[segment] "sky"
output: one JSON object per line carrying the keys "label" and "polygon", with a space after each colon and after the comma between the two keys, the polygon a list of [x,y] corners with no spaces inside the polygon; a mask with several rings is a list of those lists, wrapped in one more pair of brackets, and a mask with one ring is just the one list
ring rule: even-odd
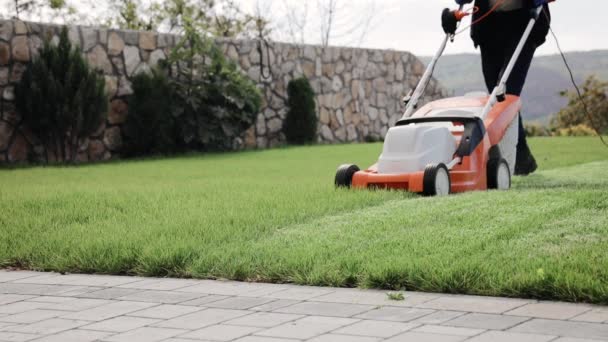
{"label": "sky", "polygon": [[[338,2],[337,17],[338,35],[330,41],[330,45],[351,46],[408,51],[421,56],[434,55],[443,37],[440,20],[441,11],[446,7],[457,8],[454,0],[333,0]],[[553,28],[564,51],[583,51],[601,49],[608,49],[608,28],[606,21],[608,10],[608,0],[557,0],[551,4],[553,16]],[[286,5],[299,9],[298,16],[302,11],[304,4],[309,4],[307,31],[304,35],[306,43],[319,44],[321,40],[319,30],[319,11],[315,9],[317,3],[327,3],[332,0],[234,0],[246,11],[253,13],[260,12],[271,19],[275,34],[274,38],[280,40],[291,40],[287,33],[289,18],[286,14]],[[81,9],[85,17],[101,16],[104,0],[67,0]],[[455,42],[446,48],[446,54],[476,52],[467,32],[458,36]],[[537,51],[538,56],[557,53],[555,41],[551,38]],[[367,33],[363,40],[359,39],[363,21],[370,17],[373,12]],[[0,7],[4,11],[13,0],[0,0]],[[84,4],[93,2],[99,5],[95,10],[88,10]],[[343,34],[352,28],[358,28],[354,34]],[[152,0],[139,0],[143,2]]]}
{"label": "sky", "polygon": [[[443,36],[440,21],[441,12],[445,7],[456,8],[455,0],[368,0],[374,2],[375,15],[373,24],[361,47],[385,49],[406,50],[418,55],[433,55],[437,50]],[[551,4],[553,16],[553,28],[564,51],[581,51],[601,49],[608,49],[608,28],[606,24],[608,9],[608,0],[557,0]],[[453,44],[449,46],[445,53],[476,52],[468,34],[461,34]],[[350,4],[339,9],[343,12],[342,16],[350,18],[361,16],[361,12],[367,9],[360,4],[366,0],[342,0]],[[557,53],[555,42],[550,38],[547,43],[536,52],[541,55]],[[282,8],[282,1],[304,1],[315,2],[311,0],[265,0],[277,9]],[[260,0],[237,0],[246,8],[253,8]],[[317,41],[317,34],[309,34],[311,42]],[[342,45],[346,43],[336,39],[333,44]]]}

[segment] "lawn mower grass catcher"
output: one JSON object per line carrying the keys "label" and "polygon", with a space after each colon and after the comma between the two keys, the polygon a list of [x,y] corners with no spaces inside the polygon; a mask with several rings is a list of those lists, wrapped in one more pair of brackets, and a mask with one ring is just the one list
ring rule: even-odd
{"label": "lawn mower grass catcher", "polygon": [[[486,93],[472,93],[461,97],[447,98],[429,103],[415,112],[418,103],[431,79],[436,64],[443,53],[449,40],[453,40],[456,25],[446,31],[446,36],[439,50],[428,66],[413,94],[406,97],[406,111],[395,127],[390,128],[385,138],[383,151],[377,163],[365,170],[360,170],[358,166],[346,164],[339,167],[335,177],[335,185],[339,187],[400,189],[429,196],[444,195],[469,191],[493,189],[508,190],[511,186],[511,178],[515,165],[521,102],[519,97],[506,94],[506,84],[537,19],[543,8],[539,7],[532,12],[530,21],[501,79],[489,97]],[[466,14],[461,6],[459,10],[451,13],[460,21]]]}

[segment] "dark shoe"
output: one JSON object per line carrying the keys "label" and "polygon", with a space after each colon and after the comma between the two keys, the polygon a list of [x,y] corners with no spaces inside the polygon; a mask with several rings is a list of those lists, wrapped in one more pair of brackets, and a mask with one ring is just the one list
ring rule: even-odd
{"label": "dark shoe", "polygon": [[515,169],[515,175],[520,176],[526,176],[531,174],[535,172],[538,167],[536,161],[527,145],[521,148],[518,145]]}

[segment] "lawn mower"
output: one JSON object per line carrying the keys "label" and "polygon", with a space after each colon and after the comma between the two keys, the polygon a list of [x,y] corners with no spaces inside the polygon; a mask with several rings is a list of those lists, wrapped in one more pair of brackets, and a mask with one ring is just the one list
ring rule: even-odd
{"label": "lawn mower", "polygon": [[[439,196],[469,191],[493,189],[508,190],[511,186],[511,176],[514,172],[521,102],[519,97],[505,94],[507,81],[542,10],[542,6],[531,12],[531,19],[517,47],[498,84],[489,96],[484,92],[471,93],[461,97],[447,98],[428,103],[417,110],[418,103],[432,77],[433,71],[449,41],[453,41],[457,23],[467,15],[462,6],[451,17],[456,18],[449,29],[444,28],[446,35],[438,51],[428,66],[415,90],[405,98],[406,108],[403,117],[387,132],[382,153],[377,163],[365,170],[360,170],[358,166],[349,164],[339,166],[335,178],[335,185],[339,187],[400,189],[429,196]],[[446,9],[443,16],[451,12]]]}

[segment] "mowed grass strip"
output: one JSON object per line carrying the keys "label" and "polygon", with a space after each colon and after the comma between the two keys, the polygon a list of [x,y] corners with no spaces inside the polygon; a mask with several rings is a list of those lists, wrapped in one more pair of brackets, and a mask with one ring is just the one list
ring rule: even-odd
{"label": "mowed grass strip", "polygon": [[337,163],[351,161],[366,167],[380,154],[380,144],[290,148],[277,150],[105,164],[93,166],[0,170],[0,265],[54,271],[233,279],[338,286],[353,286],[552,299],[608,304],[608,162],[608,152],[593,138],[546,138],[531,140],[542,171],[531,177],[516,179],[512,192],[480,192],[441,198],[423,198],[397,191],[335,191],[332,182]]}

